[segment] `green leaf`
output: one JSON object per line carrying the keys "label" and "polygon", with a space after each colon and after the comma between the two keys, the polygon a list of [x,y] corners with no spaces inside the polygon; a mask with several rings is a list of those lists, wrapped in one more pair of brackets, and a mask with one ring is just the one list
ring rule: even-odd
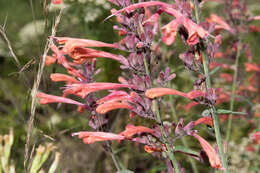
{"label": "green leaf", "polygon": [[220,68],[219,66],[215,68],[211,71],[210,72],[209,74],[210,76],[217,72],[217,71],[221,69]]}
{"label": "green leaf", "polygon": [[117,171],[117,173],[135,173],[133,171],[127,170],[119,170],[121,171]]}
{"label": "green leaf", "polygon": [[174,149],[174,151],[179,152],[186,153],[186,154],[199,156],[199,153],[190,149],[183,146],[175,146]]}
{"label": "green leaf", "polygon": [[248,113],[242,112],[236,112],[229,110],[221,109],[219,109],[215,112],[218,114],[231,114],[244,115]]}

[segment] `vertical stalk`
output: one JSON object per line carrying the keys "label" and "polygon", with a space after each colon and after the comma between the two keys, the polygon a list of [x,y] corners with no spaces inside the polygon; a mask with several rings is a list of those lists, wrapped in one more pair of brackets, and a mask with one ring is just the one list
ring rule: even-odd
{"label": "vertical stalk", "polygon": [[[214,105],[211,105],[210,108],[211,115],[213,120],[215,135],[216,133],[216,140],[219,151],[220,156],[223,166],[225,169],[225,173],[228,173],[228,167],[226,157],[224,152],[222,140],[220,130],[219,120],[216,114],[216,109]],[[207,58],[208,60],[206,53],[204,52],[202,53],[203,63],[204,71],[206,78],[206,89],[211,88],[211,83],[209,74],[208,69]]]}
{"label": "vertical stalk", "polygon": [[[235,94],[237,82],[238,70],[239,59],[241,52],[241,42],[240,37],[238,43],[237,48],[235,64],[235,70],[233,75],[232,92],[230,104],[230,110],[233,111],[234,107]],[[227,143],[230,139],[230,136],[232,128],[232,112],[229,116],[227,130],[226,139]]]}
{"label": "vertical stalk", "polygon": [[[166,138],[166,134],[163,126],[163,122],[162,122],[160,113],[159,109],[158,100],[155,100],[155,104],[156,118],[158,124],[159,124],[162,137],[162,141],[166,147],[167,150],[166,153],[172,164],[174,168],[175,172],[176,173],[180,173],[180,172],[177,162],[176,158],[173,151]],[[144,63],[146,74],[147,75],[151,78],[150,73],[147,62],[146,57],[147,56],[143,56]]]}
{"label": "vertical stalk", "polygon": [[[210,108],[211,115],[213,120],[215,135],[216,133],[216,140],[219,151],[220,156],[223,166],[225,170],[225,171],[223,172],[228,173],[228,167],[226,157],[224,152],[222,140],[220,130],[219,120],[216,114],[216,109],[214,105],[211,105]],[[209,73],[208,64],[208,59],[207,55],[205,51],[202,51],[203,66],[204,70],[204,74],[206,78],[206,89],[212,88],[211,87],[211,81]],[[196,21],[199,25],[199,9],[197,0],[193,0],[195,8],[195,11]]]}
{"label": "vertical stalk", "polygon": [[[112,147],[108,141],[105,141],[106,144],[109,149],[109,153],[117,170],[118,171],[120,171],[121,170],[119,162],[116,156]],[[98,122],[101,126],[101,123],[100,116],[96,116],[98,117]],[[102,129],[102,125],[101,128],[102,132],[103,130]]]}
{"label": "vertical stalk", "polygon": [[[171,95],[169,95],[170,103],[170,110],[171,108],[172,116],[173,118],[176,123],[178,122],[178,117],[176,113],[176,111],[174,105],[173,96]],[[194,173],[199,173],[197,168],[195,160],[190,157],[188,157],[190,164],[191,162],[192,169]],[[181,140],[181,141],[184,146],[184,147],[189,148],[188,144],[186,139],[182,137]]]}

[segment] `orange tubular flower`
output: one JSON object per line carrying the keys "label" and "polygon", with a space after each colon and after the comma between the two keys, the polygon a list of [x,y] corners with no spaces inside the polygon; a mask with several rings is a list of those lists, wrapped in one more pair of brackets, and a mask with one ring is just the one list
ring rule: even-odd
{"label": "orange tubular flower", "polygon": [[159,148],[146,145],[144,146],[144,150],[148,153],[158,152],[162,152],[163,150],[164,149]]}
{"label": "orange tubular flower", "polygon": [[190,103],[185,106],[180,106],[184,109],[185,109],[186,112],[191,111],[189,110],[200,103],[197,102],[192,102]]}
{"label": "orange tubular flower", "polygon": [[233,80],[233,76],[231,74],[225,73],[221,73],[220,75],[220,79],[221,78],[225,79],[226,82],[232,82]]}
{"label": "orange tubular flower", "polygon": [[64,93],[65,96],[71,94],[73,94],[82,98],[84,98],[90,93],[99,91],[104,90],[116,89],[121,88],[135,88],[136,90],[136,87],[132,85],[123,84],[111,83],[96,82],[96,83],[81,84],[83,83],[68,85],[67,84],[67,89],[65,89],[63,93]]}
{"label": "orange tubular flower", "polygon": [[197,44],[199,40],[198,39],[198,35],[200,38],[204,38],[208,36],[209,34],[206,30],[197,24],[195,23],[190,19],[184,16],[178,11],[172,8],[167,7],[162,9],[162,10],[168,14],[173,16],[178,20],[180,20],[181,24],[185,27],[188,32],[189,36],[187,41],[188,45],[193,45]]}
{"label": "orange tubular flower", "polygon": [[151,99],[153,99],[157,97],[160,97],[166,95],[177,95],[182,96],[188,98],[188,95],[187,94],[173,89],[167,88],[153,88],[146,90],[145,95],[145,96]]}
{"label": "orange tubular flower", "polygon": [[164,26],[162,28],[163,37],[162,38],[163,42],[167,45],[172,45],[174,42],[177,34],[178,28],[180,24],[179,20],[177,19],[173,20],[171,22]]}
{"label": "orange tubular flower", "polygon": [[88,48],[76,47],[73,51],[68,54],[75,60],[73,62],[78,64],[82,64],[83,63],[89,59],[101,57],[104,58],[108,58],[121,62],[122,58],[120,56],[110,53],[93,49]]}
{"label": "orange tubular flower", "polygon": [[102,104],[106,102],[110,102],[121,101],[126,101],[130,99],[130,97],[128,93],[124,91],[115,91],[106,96],[102,98],[97,101],[97,104]]}
{"label": "orange tubular flower", "polygon": [[66,53],[70,53],[71,52],[76,48],[81,47],[81,48],[88,47],[105,47],[116,48],[118,47],[114,44],[105,43],[100,41],[91,40],[85,39],[74,38],[66,37],[55,37],[58,41],[59,44],[65,44],[62,50]]}
{"label": "orange tubular flower", "polygon": [[206,153],[209,159],[210,165],[215,168],[220,169],[224,169],[221,163],[221,161],[218,155],[213,147],[204,139],[195,133],[191,134],[199,141],[203,149]]}
{"label": "orange tubular flower", "polygon": [[57,82],[64,81],[68,84],[79,83],[79,81],[72,77],[64,74],[56,73],[52,73],[50,76],[50,77],[53,82]]}
{"label": "orange tubular flower", "polygon": [[[199,124],[205,124],[210,126],[213,127],[213,122],[212,117],[208,116],[204,116],[206,117],[199,118],[199,119],[195,121],[195,126]],[[225,114],[223,114],[219,116],[220,120],[222,123],[226,121],[226,119],[227,121],[229,116]],[[239,118],[242,116],[234,116],[231,118],[236,119],[234,118]]]}
{"label": "orange tubular flower", "polygon": [[207,21],[216,23],[217,24],[219,25],[216,25],[216,29],[224,29],[232,33],[234,33],[234,30],[227,24],[223,18],[218,16],[215,14],[211,14],[209,18],[208,17]]}
{"label": "orange tubular flower", "polygon": [[135,108],[126,102],[119,102],[115,101],[117,102],[107,102],[98,106],[96,109],[96,112],[102,114],[104,114],[112,110],[119,109],[124,108],[122,109],[126,109],[133,110]]}
{"label": "orange tubular flower", "polygon": [[211,117],[207,116],[206,117],[198,118],[200,119],[196,120],[194,124],[195,124],[195,126],[199,124],[206,124],[212,127],[213,127],[213,122]]}
{"label": "orange tubular flower", "polygon": [[50,95],[40,92],[38,92],[37,95],[38,98],[40,98],[40,104],[58,103],[62,103],[73,104],[80,106],[84,106],[85,105],[81,103],[68,98],[66,98],[58,96]]}
{"label": "orange tubular flower", "polygon": [[151,129],[143,126],[135,126],[131,124],[129,124],[126,126],[126,130],[120,133],[120,135],[127,137],[125,138],[130,138],[134,135],[138,133],[152,133],[150,134],[154,133],[154,130]]}
{"label": "orange tubular flower", "polygon": [[46,56],[45,63],[46,66],[49,66],[55,63],[57,59],[55,57],[51,56]]}
{"label": "orange tubular flower", "polygon": [[198,39],[198,35],[200,38],[204,38],[208,36],[210,34],[200,26],[195,23],[191,20],[187,18],[185,18],[182,23],[185,28],[187,29],[189,36],[187,42],[189,45],[193,45],[197,44],[199,40]]}
{"label": "orange tubular flower", "polygon": [[259,146],[260,144],[260,131],[254,133],[250,136],[258,143]]}
{"label": "orange tubular flower", "polygon": [[249,25],[249,28],[251,32],[260,32],[260,27],[259,27],[253,25]]}
{"label": "orange tubular flower", "polygon": [[251,71],[260,72],[260,67],[255,63],[245,63],[247,73],[248,72],[253,72]]}
{"label": "orange tubular flower", "polygon": [[126,138],[123,136],[111,133],[101,132],[89,132],[85,131],[87,132],[81,132],[73,133],[72,136],[74,136],[78,135],[79,140],[80,139],[83,139],[83,142],[86,144],[91,144],[96,142],[112,140],[123,140]]}
{"label": "orange tubular flower", "polygon": [[154,6],[166,7],[170,5],[168,4],[163,2],[155,1],[149,1],[151,2],[146,2],[136,3],[126,7],[122,9],[117,11],[118,10],[113,10],[112,13],[113,14],[109,16],[104,20],[106,20],[116,15],[117,15],[122,12],[129,12],[134,10],[138,8]]}
{"label": "orange tubular flower", "polygon": [[205,96],[205,93],[201,91],[197,90],[192,91],[188,93],[187,94],[173,89],[167,88],[150,88],[152,89],[148,89],[145,93],[145,96],[151,99],[153,99],[157,97],[160,97],[166,95],[177,95],[185,97],[189,99],[193,99],[197,97],[204,96]]}
{"label": "orange tubular flower", "polygon": [[60,4],[64,1],[62,0],[52,0],[52,3],[55,4]]}

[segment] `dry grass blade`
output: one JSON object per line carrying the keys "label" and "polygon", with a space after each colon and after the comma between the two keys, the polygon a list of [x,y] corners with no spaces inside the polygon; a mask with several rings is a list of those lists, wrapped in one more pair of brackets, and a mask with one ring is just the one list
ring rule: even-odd
{"label": "dry grass blade", "polygon": [[14,52],[10,42],[5,32],[4,27],[0,26],[0,33],[3,39],[6,43],[8,47],[8,49],[9,49],[11,54],[15,61],[18,68],[20,69],[21,68],[21,64],[18,59],[15,53]]}
{"label": "dry grass blade", "polygon": [[[24,167],[26,170],[26,167],[28,160],[30,144],[32,130],[35,116],[36,104],[36,97],[37,91],[39,87],[45,64],[45,60],[51,44],[51,40],[48,40],[46,44],[43,56],[40,60],[39,67],[37,74],[36,81],[35,79],[34,84],[31,93],[32,100],[31,104],[30,117],[28,121],[27,134],[26,142],[25,147]],[[55,21],[55,23],[52,29],[52,32],[51,37],[54,37],[56,33],[56,31],[62,15],[62,10],[61,10]],[[29,166],[27,169],[27,173],[30,169],[30,168]]]}
{"label": "dry grass blade", "polygon": [[11,43],[8,38],[5,32],[5,30],[3,26],[0,26],[0,34],[7,45],[8,48],[12,56],[15,61],[16,65],[19,70],[19,74],[20,72],[26,83],[27,87],[29,87],[29,81],[28,79],[21,69],[23,69],[23,68],[18,58],[14,52],[13,48],[12,47]]}

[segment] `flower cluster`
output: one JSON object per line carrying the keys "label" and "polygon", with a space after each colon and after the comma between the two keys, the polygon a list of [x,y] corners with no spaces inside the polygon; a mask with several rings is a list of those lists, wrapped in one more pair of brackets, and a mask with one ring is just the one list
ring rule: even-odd
{"label": "flower cluster", "polygon": [[[206,124],[216,128],[215,114],[219,114],[222,122],[228,119],[228,114],[234,112],[216,110],[215,106],[230,101],[230,92],[220,88],[211,88],[210,77],[219,68],[233,70],[230,65],[215,62],[215,59],[232,56],[237,50],[237,44],[232,44],[230,49],[223,53],[219,51],[222,40],[220,33],[224,30],[232,35],[238,33],[240,28],[233,27],[221,17],[212,13],[204,22],[194,21],[192,16],[194,8],[197,4],[177,1],[173,4],[157,1],[133,3],[129,0],[108,0],[113,4],[121,9],[119,10],[113,9],[106,20],[114,16],[118,24],[113,27],[122,38],[118,43],[106,43],[94,40],[65,37],[50,37],[52,54],[46,58],[45,64],[50,65],[56,63],[62,65],[66,70],[68,74],[53,73],[49,76],[53,82],[66,82],[62,96],[55,96],[39,92],[40,104],[58,103],[77,104],[79,112],[90,111],[89,124],[95,131],[85,131],[73,133],[73,136],[77,135],[86,144],[103,141],[115,141],[130,140],[144,145],[144,150],[149,153],[166,153],[166,158],[169,171],[174,168],[178,172],[182,170],[180,162],[174,160],[174,154],[179,151],[175,146],[175,141],[184,136],[188,135],[197,139],[208,158],[211,167],[226,170],[223,159],[219,157],[221,144],[216,150],[192,128],[200,124]],[[193,73],[196,78],[193,89],[188,92],[181,91],[171,88],[167,88],[169,82],[176,77],[176,73],[171,73],[170,67],[165,67],[163,62],[156,63],[164,56],[160,46],[172,46],[178,34],[188,49],[184,52],[179,54],[179,58],[187,70]],[[173,95],[187,99],[190,103],[181,108],[189,111],[194,105],[202,105],[207,107],[207,114],[195,121],[191,121],[185,126],[182,118],[169,126],[165,124],[160,114],[165,100],[160,97],[166,95]],[[130,124],[126,126],[125,130],[119,133],[101,132],[102,126],[108,122],[106,115],[107,112],[119,109],[129,109],[129,117],[139,116],[143,119],[152,119],[157,125],[149,128],[141,125],[135,126]],[[118,83],[99,82],[94,80],[94,76],[99,75],[100,69],[96,69],[96,62],[101,58],[110,59],[118,62],[123,72],[118,78]],[[246,72],[260,72],[260,66],[250,63],[250,57],[246,67]],[[255,74],[249,80],[250,87],[245,88],[252,92],[256,91]],[[124,51],[126,56],[99,50],[103,48],[107,48]],[[202,155],[180,151],[183,153],[189,155],[202,162],[206,162]],[[219,76],[227,82],[234,80],[232,75],[222,72]],[[160,20],[163,14],[167,15],[173,19],[168,23],[161,25]],[[109,92],[106,96],[100,98],[94,93],[105,90]],[[234,21],[241,14],[234,10],[229,14]],[[67,98],[71,95],[77,96],[85,102],[77,101]],[[248,22],[256,18],[245,17],[244,21]],[[231,4],[235,8],[242,7],[238,4]],[[252,136],[259,142],[258,135]],[[52,3],[60,3],[63,1],[52,1]],[[212,71],[208,75],[208,69]]]}

